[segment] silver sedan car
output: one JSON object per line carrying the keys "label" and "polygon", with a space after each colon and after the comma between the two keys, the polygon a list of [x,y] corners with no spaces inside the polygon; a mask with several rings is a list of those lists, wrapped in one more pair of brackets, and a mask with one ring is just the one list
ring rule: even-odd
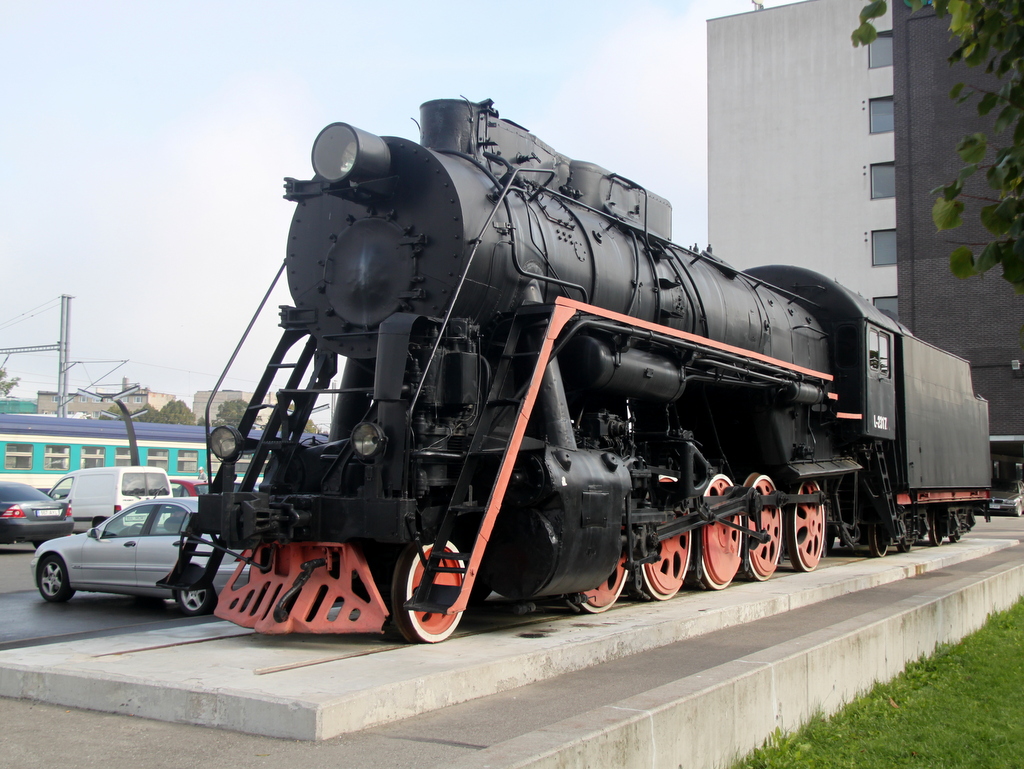
{"label": "silver sedan car", "polygon": [[[137,502],[87,532],[46,542],[39,546],[30,566],[41,596],[48,602],[67,602],[78,590],[175,599],[183,613],[190,616],[211,613],[216,605],[217,593],[226,583],[237,565],[234,558],[225,557],[214,583],[214,589],[174,591],[156,586],[156,582],[166,576],[175,564],[180,545],[180,533],[189,517],[198,511],[198,500],[194,497],[158,498]],[[205,560],[201,557],[192,561],[202,565]],[[197,555],[210,555],[201,551]]]}

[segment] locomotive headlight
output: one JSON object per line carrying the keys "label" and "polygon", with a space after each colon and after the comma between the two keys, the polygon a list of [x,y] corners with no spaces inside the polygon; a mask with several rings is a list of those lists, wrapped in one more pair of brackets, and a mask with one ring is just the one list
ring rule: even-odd
{"label": "locomotive headlight", "polygon": [[383,453],[386,443],[386,437],[379,425],[369,422],[361,422],[354,427],[351,436],[351,443],[354,453],[361,459],[370,459]]}
{"label": "locomotive headlight", "polygon": [[365,180],[386,176],[390,168],[390,152],[385,142],[379,137],[344,123],[333,123],[322,130],[314,142],[312,152],[312,163],[315,173],[330,182],[338,182],[346,179]]}
{"label": "locomotive headlight", "polygon": [[209,443],[210,449],[217,458],[226,463],[234,463],[240,458],[244,444],[244,439],[240,432],[232,426],[225,425],[214,428],[209,437]]}

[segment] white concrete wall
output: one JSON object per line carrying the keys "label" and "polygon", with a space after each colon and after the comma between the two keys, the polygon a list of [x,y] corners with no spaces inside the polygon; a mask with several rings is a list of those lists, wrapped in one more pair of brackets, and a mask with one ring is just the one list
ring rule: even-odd
{"label": "white concrete wall", "polygon": [[[869,298],[897,295],[896,266],[872,267],[870,231],[895,228],[895,199],[870,200],[869,164],[894,161],[893,133],[869,134],[868,99],[893,95],[892,66],[869,70],[867,48],[853,48],[850,38],[864,0],[813,0],[708,21],[709,240],[715,253],[741,269],[764,264],[793,264],[816,269]],[[875,26],[883,30],[892,28],[888,15]]]}

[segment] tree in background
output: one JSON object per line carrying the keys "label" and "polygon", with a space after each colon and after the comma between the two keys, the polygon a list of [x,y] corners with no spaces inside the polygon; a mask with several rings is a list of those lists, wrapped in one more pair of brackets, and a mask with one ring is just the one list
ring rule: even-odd
{"label": "tree in background", "polygon": [[186,404],[179,400],[173,400],[158,410],[151,410],[134,421],[165,424],[172,424],[195,425],[196,421],[192,412]]}
{"label": "tree in background", "polygon": [[[979,116],[996,115],[992,133],[1000,136],[998,142],[979,132],[964,137],[955,148],[964,164],[956,179],[932,191],[938,196],[933,208],[933,219],[939,231],[956,228],[962,224],[966,200],[980,205],[980,221],[992,238],[986,243],[958,245],[950,256],[951,272],[961,278],[979,275],[1001,263],[1003,278],[1012,284],[1017,295],[1024,293],[1024,114],[1024,0],[934,0],[935,15],[950,18],[949,31],[958,38],[958,45],[949,58],[950,65],[961,62],[970,67],[982,66],[999,88],[958,83],[949,95],[959,104],[975,98]],[[861,24],[852,34],[853,46],[870,44],[878,36],[872,21],[887,11],[886,0],[876,0],[867,4],[860,13]],[[984,172],[991,195],[975,195],[964,192],[964,182],[978,171]],[[915,13],[923,7],[923,0],[905,0]],[[1022,327],[1021,343],[1024,347],[1024,331]]]}
{"label": "tree in background", "polygon": [[220,405],[213,421],[213,426],[228,425],[236,427],[240,424],[241,420],[249,404],[244,400],[236,399],[227,401]]}
{"label": "tree in background", "polygon": [[12,378],[8,378],[7,375],[6,368],[0,367],[0,396],[6,397],[21,379],[16,377]]}

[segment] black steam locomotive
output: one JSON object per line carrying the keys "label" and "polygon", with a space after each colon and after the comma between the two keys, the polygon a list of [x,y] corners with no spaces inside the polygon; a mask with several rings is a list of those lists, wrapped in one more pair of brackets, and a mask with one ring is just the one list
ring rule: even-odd
{"label": "black steam locomotive", "polygon": [[[166,584],[177,587],[207,585],[225,550],[245,556],[220,598],[216,615],[263,632],[378,632],[391,620],[409,641],[437,642],[450,636],[467,606],[493,592],[515,603],[555,597],[591,613],[607,609],[625,589],[636,597],[665,601],[689,581],[717,591],[737,577],[768,580],[785,553],[796,570],[813,570],[830,543],[865,544],[876,557],[927,537],[934,544],[961,537],[987,505],[987,404],[973,394],[968,363],[922,342],[854,293],[814,272],[794,267],[764,267],[741,273],[707,251],[671,243],[669,203],[633,182],[594,164],[568,159],[484,103],[439,99],[421,107],[421,142],[375,136],[341,122],[326,127],[312,146],[313,180],[286,179],[286,198],[296,203],[284,265],[295,306],[281,308],[282,338],[240,426],[214,429],[209,446],[222,463]],[[320,396],[336,397],[329,437],[311,440],[302,430]],[[250,434],[268,392],[278,399],[260,435]],[[190,561],[201,538],[217,547],[205,570]]]}

